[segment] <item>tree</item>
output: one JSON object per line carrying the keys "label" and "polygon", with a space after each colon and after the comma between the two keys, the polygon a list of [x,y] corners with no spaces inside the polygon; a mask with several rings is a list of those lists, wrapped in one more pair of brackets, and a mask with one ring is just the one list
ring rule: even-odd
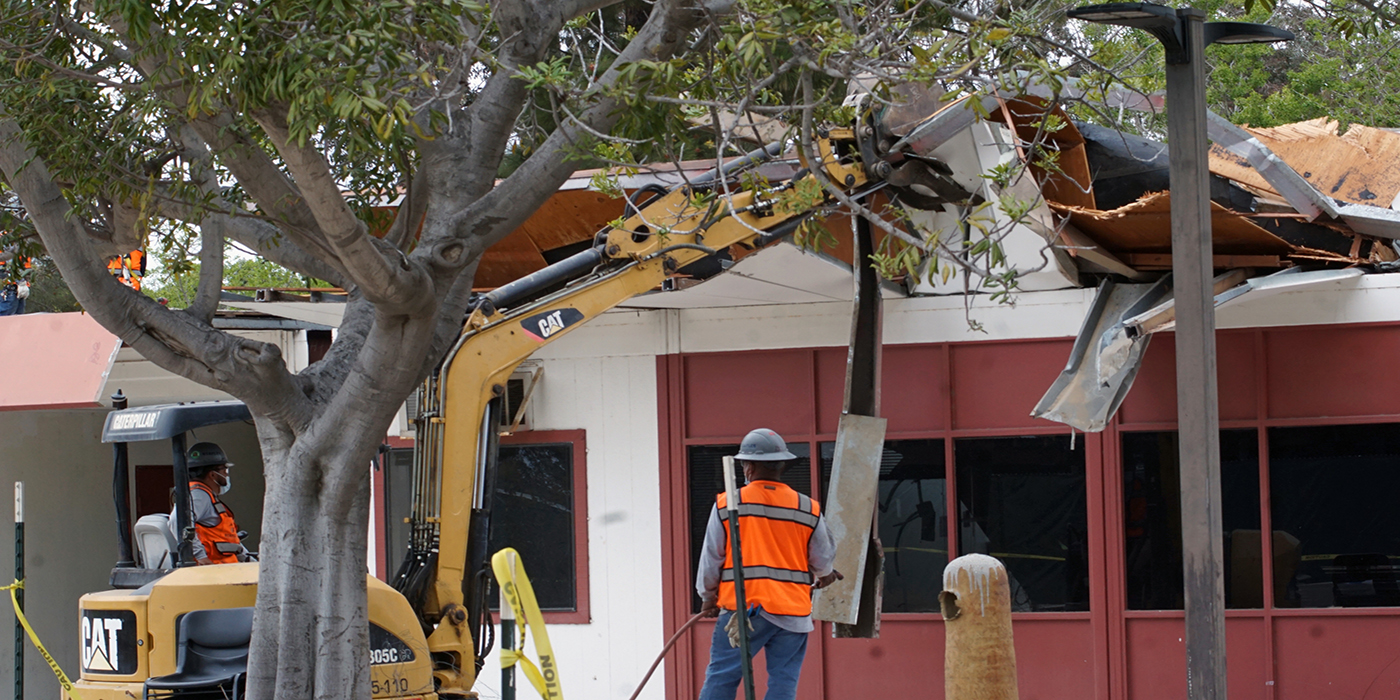
{"label": "tree", "polygon": [[[306,0],[204,2],[0,0],[0,171],[79,303],[104,326],[160,367],[241,398],[253,412],[267,476],[257,613],[250,659],[249,698],[368,697],[365,553],[369,461],[401,402],[435,365],[460,332],[480,254],[523,222],[584,161],[634,169],[681,159],[728,156],[746,151],[760,120],[778,125],[806,158],[819,128],[851,124],[857,109],[841,105],[852,77],[875,83],[875,108],[902,82],[941,83],[953,90],[1014,90],[1028,81],[1055,83],[1071,47],[1045,30],[1059,10],[1053,5],[947,4],[937,0],[660,0],[650,3],[603,0],[390,0],[376,3]],[[324,359],[293,376],[275,347],[213,329],[228,239],[299,275],[346,288],[349,297],[340,333]],[[185,309],[170,309],[125,288],[106,272],[102,261],[149,238],[198,236],[198,286]],[[886,260],[910,270],[923,257],[939,255],[958,269],[995,268],[999,256],[995,232],[965,243],[892,226],[827,184],[827,194],[881,226],[890,242]],[[375,205],[401,191],[405,198],[386,227],[377,226]],[[775,194],[820,203],[819,192]],[[1013,168],[992,174],[1001,183],[1014,178]],[[1015,277],[995,276],[1009,292]]]}

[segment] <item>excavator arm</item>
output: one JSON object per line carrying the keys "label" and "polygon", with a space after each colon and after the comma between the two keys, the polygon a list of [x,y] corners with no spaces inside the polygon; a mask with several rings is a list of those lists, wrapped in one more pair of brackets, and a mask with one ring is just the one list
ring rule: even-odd
{"label": "excavator arm", "polygon": [[[777,148],[756,152],[642,203],[630,204],[628,220],[597,235],[594,247],[484,296],[471,311],[460,338],[420,395],[410,551],[394,582],[420,614],[434,661],[434,675],[441,695],[469,696],[484,650],[472,633],[479,628],[486,587],[487,537],[501,401],[510,374],[535,351],[628,299],[657,288],[679,269],[734,245],[756,248],[787,235],[813,213],[832,204],[807,165],[786,181],[743,186],[736,172],[771,157]],[[867,178],[851,131],[834,131],[816,145],[824,178],[858,199],[878,187]],[[808,192],[808,206],[783,205],[783,191]]]}

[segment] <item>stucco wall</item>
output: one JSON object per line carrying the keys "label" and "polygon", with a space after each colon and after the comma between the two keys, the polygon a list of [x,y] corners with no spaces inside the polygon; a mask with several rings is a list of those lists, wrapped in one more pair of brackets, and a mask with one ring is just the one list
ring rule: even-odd
{"label": "stucco wall", "polygon": [[[25,482],[26,552],[26,613],[41,639],[70,678],[78,675],[77,605],[81,594],[107,588],[109,573],[118,556],[111,488],[112,447],[99,442],[105,410],[0,412],[0,492],[9,504],[15,480]],[[234,490],[226,497],[241,527],[249,531],[250,546],[256,546],[260,526],[263,483],[260,455],[252,425],[239,423],[202,429],[188,439],[218,441],[236,464]],[[26,648],[26,696],[30,698],[57,698],[59,685],[33,646]],[[169,441],[131,444],[130,464],[171,464]],[[0,559],[9,578],[14,555],[11,505],[0,506],[0,519],[5,523],[0,540]],[[0,687],[12,688],[14,668],[9,655],[0,665]],[[0,653],[13,654],[9,633]],[[13,616],[4,613],[7,624]]]}

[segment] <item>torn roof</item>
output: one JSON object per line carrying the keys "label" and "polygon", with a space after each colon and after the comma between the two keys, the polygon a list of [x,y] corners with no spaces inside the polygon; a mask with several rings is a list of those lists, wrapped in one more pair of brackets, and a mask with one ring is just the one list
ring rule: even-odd
{"label": "torn roof", "polygon": [[[1400,236],[1400,213],[1386,207],[1400,195],[1400,170],[1388,166],[1400,156],[1400,134],[1358,126],[1338,135],[1337,122],[1316,120],[1267,129],[1234,127],[1213,114],[1210,160],[1213,240],[1217,268],[1238,267],[1281,268],[1297,265],[1343,266],[1396,260],[1397,254],[1384,235],[1393,220]],[[1068,250],[1077,257],[1085,257],[1085,242],[1099,248],[1092,252],[1137,271],[1170,269],[1170,201],[1167,145],[1090,124],[1075,123],[1084,140],[1098,209],[1076,206],[1044,192],[1051,207],[1074,232]],[[1089,265],[1104,272],[1103,265]]]}
{"label": "torn roof", "polygon": [[[1241,127],[1298,172],[1321,193],[1334,199],[1355,204],[1394,208],[1400,195],[1400,169],[1395,166],[1400,160],[1400,133],[1353,124],[1343,133],[1339,133],[1339,123],[1327,117],[1270,128]],[[1231,152],[1221,145],[1214,145],[1211,150],[1210,169],[1214,172],[1263,191],[1272,192],[1273,188],[1246,159]]]}
{"label": "torn roof", "polygon": [[[1298,265],[1340,267],[1399,258],[1386,238],[1400,238],[1400,212],[1389,207],[1400,202],[1400,168],[1389,167],[1400,158],[1400,134],[1354,124],[1342,134],[1335,121],[1316,120],[1267,129],[1236,127],[1211,114],[1212,217],[1217,267],[1287,268]],[[1109,273],[1139,279],[1170,268],[1170,201],[1167,145],[1102,127],[1066,121],[1064,128],[1051,135],[1046,146],[1059,152],[1059,172],[1032,172],[1034,183],[1049,209],[1044,224],[1060,226],[1059,249],[1077,263],[1061,270],[1072,285],[1081,273]],[[623,213],[624,202],[589,188],[596,171],[578,171],[525,223],[485,253],[475,286],[488,289],[522,277],[589,245],[595,233]],[[940,153],[981,120],[967,99],[946,104],[912,127],[905,140],[919,152]],[[989,99],[983,101],[987,123],[998,125],[1021,145],[1031,140],[1049,104],[1040,98]],[[673,186],[714,166],[711,160],[655,168],[623,178],[619,184],[629,193],[648,185]],[[831,263],[850,266],[849,223],[841,216],[826,222],[838,245],[825,253]],[[984,157],[947,157],[954,179],[977,186],[987,165]],[[708,268],[681,271],[706,279],[747,254],[736,249],[708,263]],[[789,170],[769,176],[789,176],[794,166],[777,161],[765,167]],[[914,293],[949,293],[917,288]]]}

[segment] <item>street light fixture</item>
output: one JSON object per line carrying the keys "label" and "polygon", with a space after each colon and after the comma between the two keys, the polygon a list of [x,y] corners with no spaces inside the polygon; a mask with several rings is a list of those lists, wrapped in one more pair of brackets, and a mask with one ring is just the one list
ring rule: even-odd
{"label": "street light fixture", "polygon": [[1192,7],[1177,9],[1151,3],[1113,3],[1079,7],[1066,12],[1071,19],[1144,29],[1159,40],[1165,48],[1173,275],[1177,314],[1176,343],[1178,431],[1188,696],[1189,700],[1226,700],[1223,560],[1219,436],[1207,131],[1206,126],[1204,46],[1212,43],[1237,44],[1293,40],[1293,33],[1267,25],[1235,22],[1204,22],[1204,12]]}

